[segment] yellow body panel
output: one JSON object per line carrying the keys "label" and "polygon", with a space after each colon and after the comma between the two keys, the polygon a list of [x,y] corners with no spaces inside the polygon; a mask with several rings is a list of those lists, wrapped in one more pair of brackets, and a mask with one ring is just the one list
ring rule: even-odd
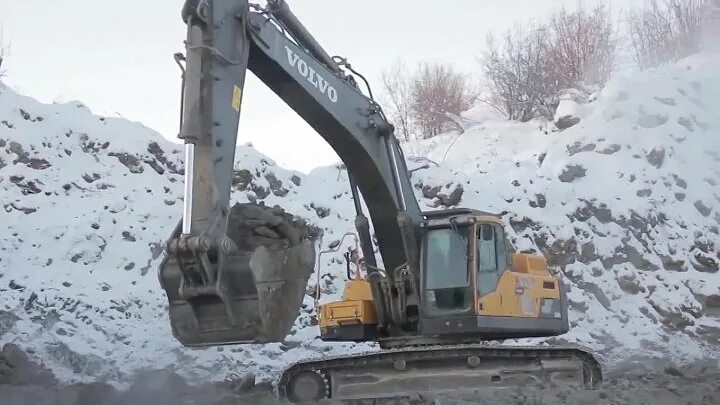
{"label": "yellow body panel", "polygon": [[351,280],[346,283],[342,301],[331,302],[320,306],[319,313],[319,322],[321,329],[333,326],[352,324],[376,324],[377,320],[370,285],[366,280]]}
{"label": "yellow body panel", "polygon": [[504,224],[499,218],[492,216],[482,215],[475,216],[475,218],[478,223],[493,223],[497,224],[501,226],[504,226]]}
{"label": "yellow body panel", "polygon": [[546,259],[542,256],[525,254],[512,254],[512,266],[511,271],[519,273],[531,274],[539,276],[549,276]]}
{"label": "yellow body panel", "polygon": [[560,298],[560,290],[556,281],[546,270],[544,275],[510,271],[505,271],[499,280],[498,287],[495,291],[479,298],[477,307],[478,315],[497,316],[526,317],[540,317],[541,298]]}
{"label": "yellow body panel", "polygon": [[345,289],[343,295],[343,300],[365,300],[372,301],[372,293],[370,285],[367,281],[363,280],[350,280],[346,282]]}

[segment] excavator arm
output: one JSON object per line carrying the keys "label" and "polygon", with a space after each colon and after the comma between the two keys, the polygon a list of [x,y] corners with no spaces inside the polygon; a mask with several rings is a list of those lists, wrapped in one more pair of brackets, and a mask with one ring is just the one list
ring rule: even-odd
{"label": "excavator arm", "polygon": [[[409,308],[417,305],[418,224],[422,221],[422,214],[415,198],[403,155],[389,123],[368,88],[369,97],[363,94],[354,77],[345,73],[343,67],[353,71],[343,58],[331,58],[290,11],[284,0],[269,0],[266,8],[249,4],[247,0],[186,0],[181,15],[187,26],[186,56],[175,55],[179,65],[184,60],[180,137],[185,142],[185,195],[182,219],[168,241],[166,256],[160,266],[160,280],[170,302],[170,316],[175,336],[185,345],[278,341],[284,338],[299,310],[307,276],[297,266],[283,265],[268,254],[241,251],[228,235],[228,220],[238,126],[247,71],[251,71],[325,139],[346,165],[357,212],[356,225],[370,278],[380,325],[396,325],[408,321]],[[386,273],[378,268],[370,236],[369,222],[362,210],[359,193],[363,195],[372,223]],[[389,298],[399,292],[404,298],[400,300]]]}
{"label": "excavator arm", "polygon": [[[312,403],[321,399],[387,398],[414,392],[467,388],[570,383],[593,388],[603,380],[600,365],[588,352],[572,347],[492,347],[476,342],[510,338],[557,336],[567,331],[568,313],[561,281],[550,274],[543,258],[502,252],[507,245],[500,219],[490,213],[464,208],[422,212],[415,198],[405,160],[392,128],[368,87],[366,96],[355,77],[363,78],[342,58],[330,57],[290,11],[284,0],[269,0],[266,8],[249,4],[248,0],[186,0],[181,15],[187,26],[186,55],[175,55],[179,65],[184,68],[180,135],[186,147],[184,214],[170,237],[159,270],[160,284],[167,294],[173,335],[185,346],[274,342],[285,339],[298,315],[315,262],[312,244],[266,207],[247,208],[239,220],[230,204],[237,134],[246,75],[250,70],[327,141],[347,167],[356,213],[355,224],[368,276],[348,281],[342,301],[326,303],[319,310],[322,339],[348,341],[377,341],[386,352],[358,354],[296,362],[281,373],[277,393],[293,402]],[[373,225],[382,262],[375,256],[368,217],[364,214],[361,193]],[[268,241],[262,234],[284,234],[284,241]]]}

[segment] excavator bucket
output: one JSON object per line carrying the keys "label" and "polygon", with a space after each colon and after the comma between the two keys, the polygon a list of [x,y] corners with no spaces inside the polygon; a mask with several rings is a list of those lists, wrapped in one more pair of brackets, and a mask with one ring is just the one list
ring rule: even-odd
{"label": "excavator bucket", "polygon": [[194,256],[179,254],[167,254],[160,265],[160,282],[168,297],[170,320],[174,336],[185,346],[206,346],[224,344],[277,342],[284,340],[297,318],[306,290],[307,282],[314,269],[315,255],[310,229],[281,210],[253,204],[237,204],[231,208],[227,230],[228,236],[238,247],[218,260],[216,281],[207,285],[198,285],[197,280],[193,280],[188,269],[198,262]]}

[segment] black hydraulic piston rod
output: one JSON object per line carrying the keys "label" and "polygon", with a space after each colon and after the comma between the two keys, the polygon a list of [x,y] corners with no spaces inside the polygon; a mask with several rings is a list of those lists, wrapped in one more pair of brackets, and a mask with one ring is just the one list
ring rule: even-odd
{"label": "black hydraulic piston rod", "polygon": [[377,263],[373,249],[369,227],[369,220],[363,213],[359,194],[357,186],[352,176],[349,176],[350,186],[356,212],[355,225],[357,232],[358,232],[361,245],[366,262],[371,267],[367,268],[369,272],[374,271],[373,268],[377,267]]}

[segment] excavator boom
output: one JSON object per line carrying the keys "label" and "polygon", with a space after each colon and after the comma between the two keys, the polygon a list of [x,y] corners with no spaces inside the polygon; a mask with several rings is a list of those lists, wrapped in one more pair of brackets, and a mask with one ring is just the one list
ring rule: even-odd
{"label": "excavator boom", "polygon": [[[318,310],[323,340],[377,341],[388,352],[302,362],[287,369],[280,378],[280,394],[294,401],[356,397],[370,391],[367,381],[377,381],[375,395],[394,395],[393,386],[409,391],[481,384],[573,381],[593,387],[601,380],[598,363],[580,349],[494,349],[473,343],[512,337],[553,336],[567,332],[567,311],[562,282],[549,275],[543,259],[509,253],[500,219],[488,213],[467,208],[422,212],[415,197],[409,171],[393,128],[374,99],[367,81],[343,58],[329,55],[293,14],[284,0],[268,0],[266,8],[243,0],[186,0],[181,15],[187,26],[186,53],[174,55],[183,71],[179,138],[185,142],[185,195],[182,218],[169,238],[158,278],[167,295],[173,335],[186,347],[283,341],[297,317],[316,258],[311,237],[280,209],[254,205],[230,205],[237,137],[247,71],[252,72],[327,141],[346,166],[356,212],[355,222],[366,278],[353,280],[347,298]],[[371,223],[382,263],[381,269],[370,233]],[[361,194],[369,214],[369,221],[360,202]],[[365,81],[367,96],[355,77]]]}
{"label": "excavator boom", "polygon": [[[257,290],[233,285],[233,279],[251,281],[248,276],[233,270],[244,259],[233,254],[238,249],[226,234],[236,141],[246,71],[251,71],[318,132],[336,151],[351,173],[354,197],[362,193],[371,217],[384,265],[392,270],[416,258],[415,227],[421,220],[419,207],[415,199],[402,152],[392,129],[375,100],[364,95],[352,76],[346,76],[338,64],[325,53],[289,10],[285,1],[270,1],[267,9],[250,6],[246,0],[186,0],[181,16],[187,25],[186,58],[183,80],[182,117],[179,138],[184,139],[186,151],[184,216],[168,243],[169,257],[161,264],[160,280],[170,293],[170,311],[176,337],[186,344],[219,343],[212,335],[220,335],[229,343],[275,341],[283,338],[291,325],[274,325],[272,331],[254,328],[261,320],[245,310],[249,307],[265,307],[269,316],[291,313],[296,315],[302,297],[272,292],[266,296],[274,302],[256,303]],[[367,217],[358,210],[357,226],[364,255],[371,267],[376,265]],[[307,279],[307,275],[285,269],[283,287],[295,292]],[[282,271],[268,264],[268,268],[245,269],[255,274],[255,283],[262,283],[271,272],[276,275]],[[379,318],[384,321],[389,308],[379,311]],[[383,295],[375,284],[377,297]],[[202,318],[209,320],[204,327]]]}

